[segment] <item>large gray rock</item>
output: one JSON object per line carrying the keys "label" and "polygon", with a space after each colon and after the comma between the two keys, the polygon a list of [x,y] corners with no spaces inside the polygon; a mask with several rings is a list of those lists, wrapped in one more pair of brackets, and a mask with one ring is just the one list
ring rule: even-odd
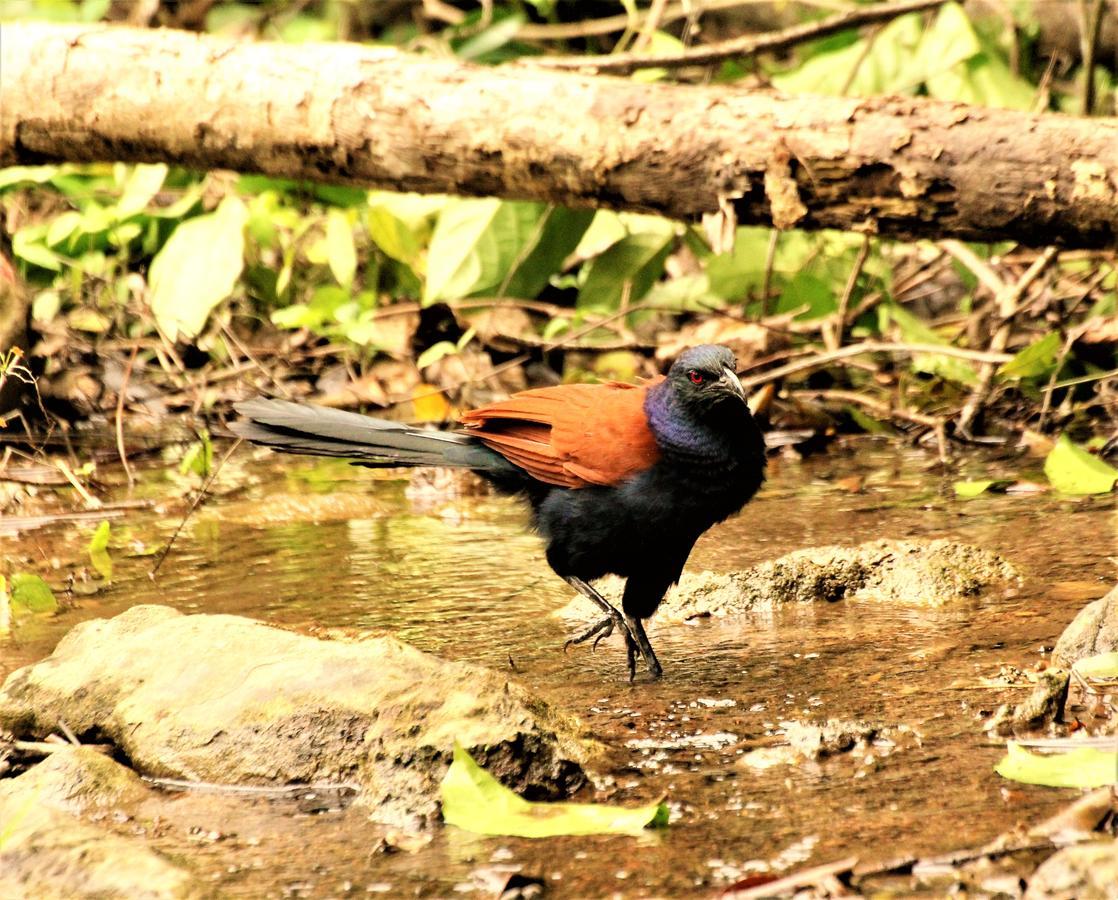
{"label": "large gray rock", "polygon": [[0,780],[0,897],[17,897],[32,900],[51,898],[137,898],[141,900],[188,900],[210,896],[210,891],[187,871],[133,838],[119,836],[82,822],[68,811],[112,807],[142,798],[148,792],[137,776],[126,768],[87,748],[62,749],[18,778]]}
{"label": "large gray rock", "polygon": [[1107,900],[1118,900],[1118,842],[1110,839],[1096,843],[1083,844],[1065,848],[1052,856],[1040,866],[1029,881],[1024,900]]}
{"label": "large gray rock", "polygon": [[529,797],[562,797],[583,783],[584,745],[577,739],[577,721],[560,715],[499,674],[472,665],[442,661],[388,637],[349,643],[322,641],[230,615],[183,615],[167,607],[138,606],[110,620],[89,621],[72,629],[47,659],[12,673],[0,690],[0,726],[20,737],[43,737],[63,721],[80,736],[111,741],[139,771],[147,775],[226,784],[344,783],[352,785],[378,821],[413,827],[436,816],[438,787],[457,741],[504,783]]}
{"label": "large gray rock", "polygon": [[[1019,577],[1013,566],[995,553],[961,543],[942,539],[929,541],[873,541],[853,547],[825,546],[797,551],[746,570],[727,574],[687,573],[669,593],[657,616],[657,621],[681,621],[706,616],[721,617],[768,609],[785,603],[849,599],[874,600],[914,606],[940,606],[980,594],[996,586],[1010,584]],[[601,616],[588,599],[576,598],[559,615],[580,620]],[[616,601],[621,600],[620,580],[606,579],[601,586],[603,594]]]}
{"label": "large gray rock", "polygon": [[1053,660],[1057,665],[1068,667],[1081,658],[1099,654],[1118,651],[1118,587],[1114,587],[1108,594],[1084,607],[1059,638],[1053,652]]}

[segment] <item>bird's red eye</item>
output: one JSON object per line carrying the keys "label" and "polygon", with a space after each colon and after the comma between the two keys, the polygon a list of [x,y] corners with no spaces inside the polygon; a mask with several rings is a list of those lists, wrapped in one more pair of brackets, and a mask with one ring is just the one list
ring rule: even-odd
{"label": "bird's red eye", "polygon": [[698,385],[704,383],[704,378],[702,374],[695,370],[690,370],[688,373],[689,378],[692,383]]}

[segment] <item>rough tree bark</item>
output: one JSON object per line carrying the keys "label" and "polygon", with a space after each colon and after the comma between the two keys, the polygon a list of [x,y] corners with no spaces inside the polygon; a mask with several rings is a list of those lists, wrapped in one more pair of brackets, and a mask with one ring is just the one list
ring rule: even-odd
{"label": "rough tree bark", "polygon": [[223,168],[411,191],[488,195],[646,211],[684,219],[731,208],[740,222],[803,228],[839,228],[904,238],[949,237],[1082,247],[1113,246],[1118,240],[1118,120],[1027,114],[906,98],[843,99],[751,92],[724,86],[683,86],[547,72],[525,67],[480,68],[355,45],[295,45],[242,43],[181,32],[22,24],[3,26],[0,36],[0,165],[92,160],[165,161],[200,169]]}

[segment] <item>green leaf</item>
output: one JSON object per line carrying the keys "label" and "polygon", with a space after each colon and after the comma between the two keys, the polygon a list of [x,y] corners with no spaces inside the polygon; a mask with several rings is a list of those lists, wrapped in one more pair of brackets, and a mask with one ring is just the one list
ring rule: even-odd
{"label": "green leaf", "polygon": [[180,224],[152,262],[150,275],[152,311],[161,330],[172,340],[180,336],[189,339],[200,334],[214,308],[230,295],[244,266],[244,230],[248,215],[245,205],[236,196],[227,196],[213,213],[195,217]]}
{"label": "green leaf", "polygon": [[352,227],[348,216],[344,210],[332,207],[328,213],[326,227],[326,245],[328,265],[333,275],[340,285],[347,288],[352,285],[357,263]]}
{"label": "green leaf", "polygon": [[1082,658],[1073,664],[1073,670],[1084,678],[1098,678],[1109,679],[1118,678],[1118,652],[1110,652]]}
{"label": "green leaf", "polygon": [[59,167],[52,165],[42,166],[17,166],[0,169],[0,191],[10,186],[25,183],[43,184],[49,181],[59,173]]}
{"label": "green leaf", "polygon": [[106,581],[111,581],[113,569],[112,561],[108,551],[111,526],[108,520],[102,520],[95,531],[88,546],[88,551],[92,566]]}
{"label": "green leaf", "polygon": [[858,96],[906,91],[911,92],[920,82],[913,82],[910,68],[917,55],[923,29],[922,15],[910,14],[895,19],[873,36],[851,42],[848,35],[840,35],[819,44],[820,51],[808,57],[804,63],[794,70],[772,76],[773,84],[781,90],[792,93],[841,94],[845,86],[848,94]]}
{"label": "green leaf", "polygon": [[1056,787],[1093,788],[1118,782],[1118,752],[1085,747],[1054,754],[1035,754],[1010,741],[1007,746],[1007,755],[995,766],[995,771],[1003,777],[1023,783]]}
{"label": "green leaf", "polygon": [[459,352],[459,348],[454,342],[448,341],[439,341],[421,353],[417,359],[415,364],[418,369],[422,369],[438,361],[447,356],[455,354]]}
{"label": "green leaf", "polygon": [[578,294],[577,307],[581,310],[589,309],[609,311],[618,309],[627,284],[631,285],[628,298],[632,303],[640,299],[650,288],[663,271],[664,262],[672,247],[672,236],[650,232],[629,235],[615,243],[591,261],[586,267],[586,278]]}
{"label": "green leaf", "polygon": [[536,232],[530,248],[524,249],[503,282],[501,294],[505,296],[526,299],[535,298],[548,283],[552,275],[559,272],[565,259],[575,250],[596,215],[593,210],[573,210],[562,207],[548,207],[537,224]]}
{"label": "green leaf", "polygon": [[28,573],[16,573],[10,576],[10,602],[13,613],[23,612],[44,614],[57,611],[58,603],[52,590],[40,576]]}
{"label": "green leaf", "polygon": [[[968,386],[977,383],[978,376],[974,368],[964,361],[953,357],[930,354],[915,354],[912,360],[914,370],[940,376],[951,381]],[[938,334],[905,309],[895,304],[882,304],[881,313],[894,321],[905,341],[916,343],[948,345]]]}
{"label": "green leaf", "polygon": [[973,498],[983,493],[998,482],[994,480],[982,480],[978,481],[969,481],[957,482],[953,485],[956,496],[963,498]]}
{"label": "green leaf", "polygon": [[115,214],[120,219],[124,219],[143,211],[163,185],[168,172],[167,164],[137,164],[125,181],[121,197],[116,206]]}
{"label": "green leaf", "polygon": [[1052,332],[1021,350],[1010,360],[1000,367],[997,374],[1006,378],[1035,378],[1049,376],[1055,367],[1061,344],[1060,336],[1057,332]]}
{"label": "green leaf", "polygon": [[1077,495],[1109,493],[1118,479],[1118,471],[1102,460],[1073,443],[1065,434],[1061,434],[1054,447],[1045,459],[1044,468],[1045,474],[1053,486],[1062,493]]}
{"label": "green leaf", "polygon": [[191,471],[200,477],[205,478],[211,473],[213,465],[213,446],[207,430],[203,429],[198,433],[199,440],[191,444],[184,455],[179,467],[180,474],[185,475]]}
{"label": "green leaf", "polygon": [[37,266],[56,272],[61,271],[62,266],[58,255],[47,248],[44,243],[49,227],[45,222],[20,228],[12,237],[12,249],[15,256]]}
{"label": "green leaf", "polygon": [[648,826],[666,826],[669,814],[665,803],[655,803],[633,809],[592,804],[529,802],[502,785],[477,765],[465,749],[455,744],[453,762],[441,784],[442,813],[445,822],[474,833],[535,838],[570,835],[621,834],[640,835]]}
{"label": "green leaf", "polygon": [[427,281],[423,298],[425,305],[444,299],[454,299],[494,291],[499,287],[536,238],[538,222],[545,211],[544,204],[487,198],[458,200],[448,203],[439,216],[427,253]]}

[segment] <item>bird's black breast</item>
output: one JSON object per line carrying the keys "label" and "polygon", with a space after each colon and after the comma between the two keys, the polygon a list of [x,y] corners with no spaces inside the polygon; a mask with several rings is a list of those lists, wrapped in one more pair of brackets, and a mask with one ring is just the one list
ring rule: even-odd
{"label": "bird's black breast", "polygon": [[589,580],[609,573],[629,577],[637,574],[669,585],[676,581],[697,538],[711,527],[741,509],[761,486],[764,470],[764,448],[760,434],[749,420],[751,433],[741,430],[731,439],[710,447],[706,453],[667,454],[651,468],[618,486],[575,489],[553,488],[533,502],[537,527],[548,543],[548,561],[561,576],[573,575]]}

